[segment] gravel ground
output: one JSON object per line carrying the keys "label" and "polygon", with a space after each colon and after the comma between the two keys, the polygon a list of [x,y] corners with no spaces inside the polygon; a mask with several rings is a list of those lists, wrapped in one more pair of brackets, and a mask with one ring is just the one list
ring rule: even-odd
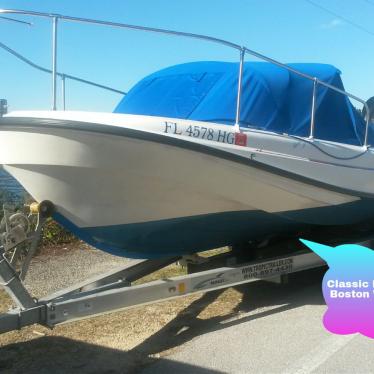
{"label": "gravel ground", "polygon": [[[200,294],[180,299],[131,309],[57,326],[52,330],[39,325],[35,325],[0,335],[0,373],[26,373],[31,374],[56,373],[128,373],[137,372],[143,367],[174,351],[184,341],[179,339],[178,332],[195,309],[201,312]],[[130,260],[109,255],[81,243],[67,246],[58,246],[45,249],[33,259],[24,284],[37,298],[71,285],[94,275],[102,273],[125,264]],[[147,280],[170,277],[181,273],[180,267],[174,264],[152,275],[147,276]],[[4,291],[0,290],[0,311],[6,311],[12,302]],[[218,305],[215,310],[211,304],[209,313],[226,313],[225,309]],[[207,318],[202,312],[202,318]]]}
{"label": "gravel ground", "polygon": [[[282,342],[286,336],[292,344],[298,345],[301,340],[290,336],[290,329],[294,327],[296,332],[304,330],[304,326],[300,329],[295,321],[305,321],[306,326],[317,326],[321,330],[321,306],[323,302],[320,289],[322,274],[312,278],[308,274],[285,286],[262,282],[201,294],[136,308],[57,326],[53,330],[37,325],[0,335],[0,373],[50,374],[69,373],[89,374],[100,373],[139,373],[145,368],[146,372],[182,372],[203,373],[236,372],[237,366],[228,367],[229,363],[236,364],[236,355],[240,348],[243,368],[247,368],[245,372],[268,372],[261,370],[269,364],[258,360],[266,353],[266,357],[272,357],[278,351],[276,346],[272,352],[271,335],[260,333],[266,328],[280,327],[276,334]],[[33,260],[26,282],[27,287],[36,295],[40,296],[70,285],[98,273],[120,266],[129,260],[108,255],[82,244],[72,246],[51,248],[43,252]],[[304,309],[300,309],[299,318],[288,318],[290,328],[282,322],[282,311],[297,310],[304,306],[313,312],[309,317],[303,318]],[[173,265],[146,279],[171,277],[181,272],[180,267]],[[9,305],[9,299],[0,293],[0,310]],[[266,319],[273,314],[281,316],[267,327]],[[216,350],[216,347],[230,346],[233,352]],[[245,359],[251,353],[251,370]],[[236,326],[238,335],[231,335]],[[260,337],[268,339],[259,344]],[[305,332],[305,340],[311,337]],[[218,339],[210,339],[213,333]],[[216,356],[212,355],[211,351],[216,352]],[[243,340],[249,344],[243,345]]]}
{"label": "gravel ground", "polygon": [[110,255],[102,251],[96,250],[81,242],[78,246],[57,246],[48,250],[44,250],[42,254],[33,259],[28,273],[25,280],[26,287],[37,297],[43,296],[72,285],[94,275],[104,273],[129,262],[131,260],[124,258]]}

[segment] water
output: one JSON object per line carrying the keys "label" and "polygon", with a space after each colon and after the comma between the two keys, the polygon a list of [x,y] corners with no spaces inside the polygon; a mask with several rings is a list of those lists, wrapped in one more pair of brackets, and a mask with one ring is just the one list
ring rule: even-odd
{"label": "water", "polygon": [[3,192],[8,193],[17,197],[22,197],[25,195],[25,191],[23,187],[8,173],[4,170],[0,169],[0,193]]}

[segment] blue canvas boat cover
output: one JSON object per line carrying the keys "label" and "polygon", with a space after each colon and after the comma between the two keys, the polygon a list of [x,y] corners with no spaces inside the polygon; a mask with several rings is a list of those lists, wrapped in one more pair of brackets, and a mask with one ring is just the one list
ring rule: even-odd
{"label": "blue canvas boat cover", "polygon": [[[138,114],[205,121],[233,125],[235,120],[238,78],[238,63],[220,62],[193,62],[166,68],[150,75],[138,82],[121,101],[115,109],[116,113]],[[254,128],[304,137],[309,135],[313,86],[313,82],[283,68],[269,63],[261,62],[248,62],[244,64],[240,121],[242,127]],[[365,123],[361,115],[346,96],[320,85],[317,90],[315,122],[315,138],[357,145],[363,145]],[[332,65],[311,63],[294,63],[289,66],[325,82],[344,90],[339,70]],[[370,129],[370,139],[374,135]]]}

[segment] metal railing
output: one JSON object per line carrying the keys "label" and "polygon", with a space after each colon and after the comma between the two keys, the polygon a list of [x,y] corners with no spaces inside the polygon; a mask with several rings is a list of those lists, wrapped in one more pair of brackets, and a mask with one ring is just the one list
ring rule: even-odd
{"label": "metal railing", "polygon": [[[116,93],[123,95],[126,95],[126,92],[95,82],[72,75],[66,73],[56,72],[56,76],[61,77],[62,87],[61,93],[62,95],[62,104],[63,110],[65,110],[66,104],[65,95],[66,87],[65,83],[66,79],[68,79],[99,88]],[[0,48],[4,50],[18,59],[32,67],[38,70],[46,73],[53,74],[52,70],[41,66],[35,63],[0,41]]]}
{"label": "metal railing", "polygon": [[240,51],[237,94],[235,121],[235,130],[240,132],[240,115],[243,72],[245,53],[285,69],[297,75],[309,80],[313,83],[311,110],[310,132],[309,139],[314,139],[316,102],[318,86],[323,86],[363,104],[367,112],[364,140],[364,147],[368,147],[368,130],[370,122],[370,109],[365,100],[318,79],[271,58],[247,48],[223,39],[197,34],[165,29],[148,27],[136,25],[114,22],[55,14],[23,10],[5,9],[0,9],[0,14],[14,14],[48,18],[52,20],[52,109],[56,111],[57,103],[57,96],[56,79],[59,74],[57,71],[57,59],[58,23],[60,19],[69,22],[73,22],[93,24],[156,33],[178,36],[202,40],[222,45]]}

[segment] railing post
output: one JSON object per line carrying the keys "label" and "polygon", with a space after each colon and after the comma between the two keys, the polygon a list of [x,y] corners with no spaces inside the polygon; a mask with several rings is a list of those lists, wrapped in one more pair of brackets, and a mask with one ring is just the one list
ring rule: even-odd
{"label": "railing post", "polygon": [[65,82],[66,78],[65,74],[62,74],[61,77],[61,85],[62,93],[61,91],[62,95],[62,105],[64,112],[66,108],[66,104],[65,87]]}
{"label": "railing post", "polygon": [[314,77],[313,80],[313,91],[312,98],[311,117],[310,132],[309,139],[313,140],[314,136],[315,122],[316,101],[316,95],[317,89],[318,79]]}
{"label": "railing post", "polygon": [[8,110],[8,104],[6,99],[0,99],[0,117],[4,116],[3,115],[7,114]]}
{"label": "railing post", "polygon": [[52,20],[52,110],[56,110],[57,108],[57,54],[57,35],[58,17],[54,16]]}
{"label": "railing post", "polygon": [[239,132],[240,130],[240,119],[241,99],[242,86],[243,68],[244,64],[245,48],[240,49],[240,61],[239,65],[238,82],[237,99],[236,108],[235,127],[235,131]]}
{"label": "railing post", "polygon": [[371,117],[370,109],[367,103],[365,101],[364,106],[366,110],[366,125],[365,130],[364,147],[367,148],[368,148],[368,130],[370,123],[370,115]]}

